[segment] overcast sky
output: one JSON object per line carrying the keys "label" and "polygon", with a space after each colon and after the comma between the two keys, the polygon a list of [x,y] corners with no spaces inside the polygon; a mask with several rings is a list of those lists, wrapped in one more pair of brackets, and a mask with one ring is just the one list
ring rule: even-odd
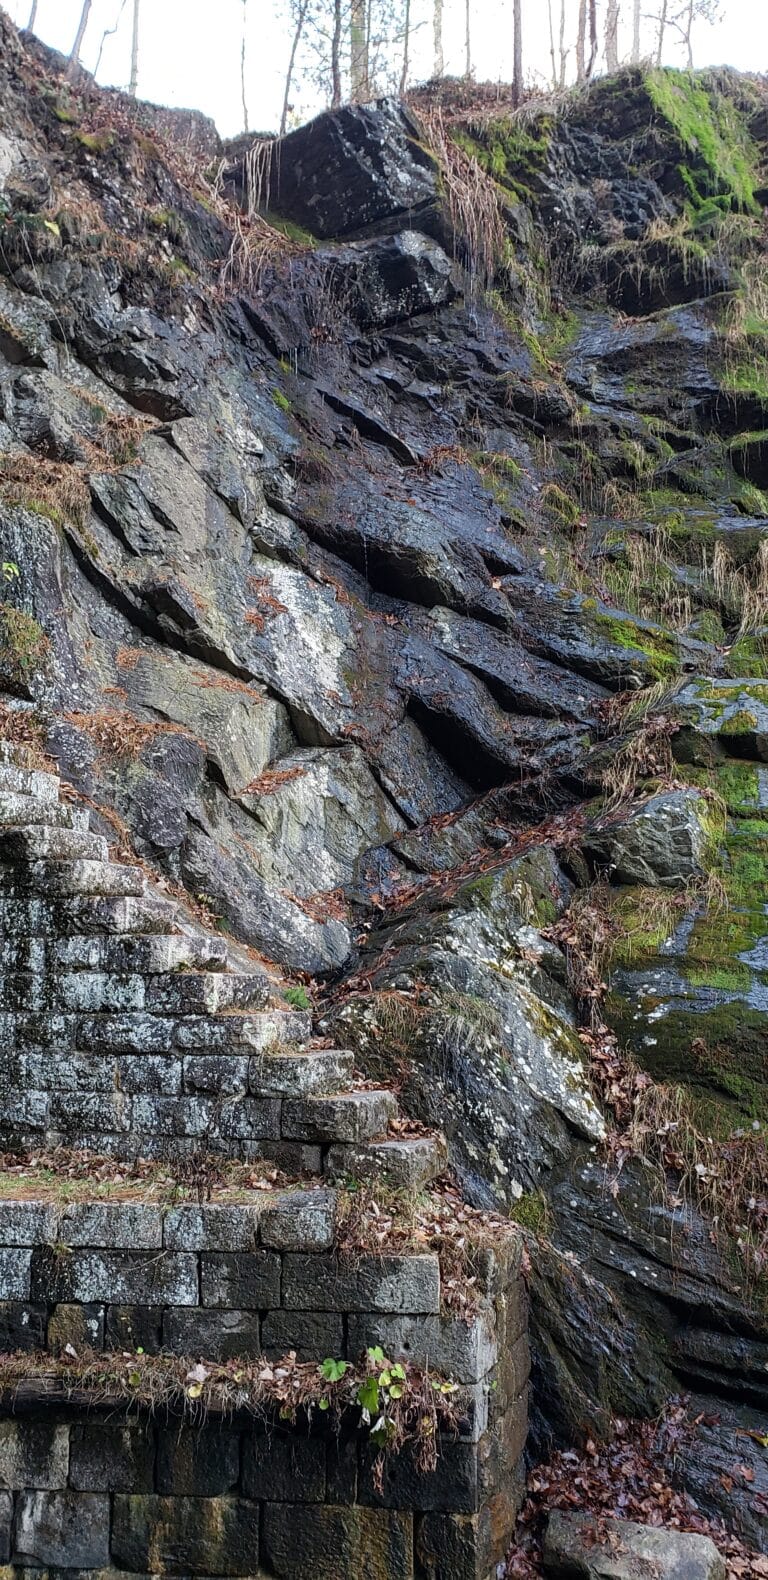
{"label": "overcast sky", "polygon": [[[242,130],[239,69],[243,0],[142,0],[139,95],[162,104],[200,108],[213,118],[224,136]],[[290,45],[281,0],[248,0],[249,25],[247,74],[250,128],[271,131],[279,122],[285,68]],[[725,0],[725,20],[713,27],[699,24],[695,37],[696,65],[728,63],[750,71],[768,71],[768,5],[765,0]],[[511,0],[473,0],[473,53],[477,78],[509,80],[511,73]],[[69,52],[83,0],[39,0],[36,30],[47,43]],[[522,0],[528,74],[547,73],[549,51],[545,0]],[[102,82],[125,87],[128,78],[132,3],[126,0],[119,32],[105,43],[99,77]],[[430,0],[413,0],[412,9],[416,24],[412,54],[414,79],[431,75]],[[83,56],[83,63],[92,69],[104,30],[115,23],[122,0],[94,0]],[[463,69],[463,0],[446,0],[446,70],[459,74]],[[1,0],[14,21],[24,26],[30,13],[30,0]],[[309,87],[292,95],[297,114],[309,114],[319,107]],[[685,63],[671,44],[664,56],[668,64]],[[628,18],[631,0],[623,0],[622,10]]]}

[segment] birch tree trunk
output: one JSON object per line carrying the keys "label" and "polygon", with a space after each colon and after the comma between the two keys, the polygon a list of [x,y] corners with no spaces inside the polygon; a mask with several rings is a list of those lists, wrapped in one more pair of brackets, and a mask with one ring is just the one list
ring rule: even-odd
{"label": "birch tree trunk", "polygon": [[240,60],[240,75],[241,97],[243,116],[243,128],[245,132],[249,132],[249,123],[246,84],[246,45],[247,23],[247,0],[242,0],[243,6]]}
{"label": "birch tree trunk", "polygon": [[32,0],[31,10],[27,25],[27,30],[31,31],[34,27],[36,19],[38,7],[38,0]]}
{"label": "birch tree trunk", "polygon": [[434,0],[433,11],[434,74],[435,78],[442,78],[445,68],[443,34],[443,0]]}
{"label": "birch tree trunk", "polygon": [[657,68],[661,66],[664,42],[667,24],[668,10],[668,0],[662,0],[661,8],[659,16],[656,58],[656,64]]}
{"label": "birch tree trunk", "polygon": [[405,95],[409,70],[410,29],[411,15],[411,0],[405,0],[403,29],[403,55],[399,89],[401,98]]}
{"label": "birch tree trunk", "polygon": [[513,0],[513,101],[516,106],[520,104],[523,90],[522,18],[521,12],[522,0]]}
{"label": "birch tree trunk", "polygon": [[342,19],[342,0],[334,0],[334,22],[331,45],[331,53],[332,109],[337,109],[341,106],[342,92],[341,61]]}
{"label": "birch tree trunk", "polygon": [[133,28],[132,37],[131,70],[129,88],[129,92],[132,97],[136,97],[138,84],[139,35],[140,19],[140,0],[133,0]]}
{"label": "birch tree trunk", "polygon": [[285,135],[290,107],[290,94],[297,52],[299,47],[309,4],[309,0],[300,0],[296,13],[296,24],[293,36],[286,75],[284,96],[280,126],[280,136]]}
{"label": "birch tree trunk", "polygon": [[369,71],[367,33],[367,9],[365,0],[350,0],[350,55],[351,95],[354,102],[365,102],[369,96]]}
{"label": "birch tree trunk", "polygon": [[617,73],[619,64],[618,47],[619,0],[608,0],[605,24],[605,48],[606,66],[609,73]]}
{"label": "birch tree trunk", "polygon": [[641,38],[641,0],[633,0],[633,39],[631,60],[633,64],[639,64],[640,60]]}
{"label": "birch tree trunk", "polygon": [[80,59],[80,53],[88,24],[92,4],[92,0],[84,0],[79,22],[73,46],[70,55],[70,75],[73,75]]}
{"label": "birch tree trunk", "polygon": [[586,72],[586,39],[587,17],[587,0],[579,0],[578,20],[576,44],[576,68],[577,80],[580,84],[585,80]]}
{"label": "birch tree trunk", "polygon": [[471,40],[471,27],[470,10],[471,0],[465,0],[465,77],[470,78],[472,71]]}

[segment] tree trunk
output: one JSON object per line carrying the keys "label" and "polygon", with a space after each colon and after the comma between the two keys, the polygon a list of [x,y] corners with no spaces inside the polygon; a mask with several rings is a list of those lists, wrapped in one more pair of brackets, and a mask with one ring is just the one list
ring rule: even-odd
{"label": "tree trunk", "polygon": [[586,73],[587,79],[591,79],[597,58],[599,46],[597,24],[597,0],[589,0],[590,55]]}
{"label": "tree trunk", "polygon": [[83,5],[77,30],[70,56],[70,75],[74,75],[75,69],[79,63],[80,53],[84,39],[91,9],[92,0],[83,0]]}
{"label": "tree trunk", "polygon": [[522,20],[521,14],[522,0],[513,0],[513,102],[516,107],[520,104],[523,90]]}
{"label": "tree trunk", "polygon": [[27,30],[31,31],[34,27],[36,19],[38,7],[38,0],[32,0],[31,9],[27,25]]}
{"label": "tree trunk", "polygon": [[444,74],[445,65],[444,56],[443,31],[443,0],[434,0],[433,13],[434,77],[441,78]]}
{"label": "tree trunk", "polygon": [[136,97],[138,84],[139,31],[140,17],[140,0],[133,0],[133,28],[132,37],[131,70],[129,92],[132,97]]}
{"label": "tree trunk", "polygon": [[548,19],[550,50],[552,86],[554,92],[558,87],[558,75],[555,45],[554,20],[553,13],[553,0],[547,0],[548,8]]}
{"label": "tree trunk", "polygon": [[585,78],[587,10],[587,0],[579,0],[578,20],[576,46],[576,66],[577,80],[580,84]]}
{"label": "tree trunk", "polygon": [[100,67],[104,49],[107,39],[115,35],[118,31],[127,2],[127,0],[121,0],[120,6],[118,12],[115,22],[111,28],[106,28],[102,35],[93,74],[97,79]]}
{"label": "tree trunk", "polygon": [[402,68],[400,80],[400,97],[405,95],[409,70],[410,27],[411,15],[411,0],[405,0],[404,8],[403,37],[403,51]]}
{"label": "tree trunk", "polygon": [[471,0],[465,0],[465,75],[468,79],[472,73],[471,34],[471,25],[470,10]]}
{"label": "tree trunk", "polygon": [[639,64],[640,60],[641,40],[641,0],[634,0],[633,11],[633,39],[631,60],[633,64]]}
{"label": "tree trunk", "polygon": [[687,51],[687,62],[689,71],[692,71],[694,67],[692,44],[692,29],[694,18],[694,0],[689,0],[688,12],[684,35],[684,38]]}
{"label": "tree trunk", "polygon": [[617,72],[619,67],[618,46],[619,0],[608,0],[605,24],[605,53],[607,72],[612,73]]}
{"label": "tree trunk", "polygon": [[280,136],[284,136],[287,128],[287,122],[290,106],[290,94],[296,57],[300,42],[308,7],[309,0],[301,0],[296,13],[296,25],[293,36],[286,75],[285,88],[280,127]]}
{"label": "tree trunk", "polygon": [[247,22],[247,0],[243,0],[243,8],[240,61],[241,97],[243,116],[243,128],[246,134],[249,130],[249,123],[246,86],[246,44]]}
{"label": "tree trunk", "polygon": [[656,64],[657,68],[661,66],[664,42],[667,24],[668,10],[668,0],[662,0],[659,17],[656,59]]}
{"label": "tree trunk", "polygon": [[568,51],[565,46],[566,4],[566,0],[560,0],[559,60],[559,88],[564,89],[566,82],[567,60]]}
{"label": "tree trunk", "polygon": [[342,16],[342,0],[334,0],[334,22],[331,45],[332,109],[337,109],[341,106],[342,92],[341,63]]}
{"label": "tree trunk", "polygon": [[350,49],[351,95],[354,102],[365,102],[369,96],[369,68],[367,34],[367,9],[365,0],[350,0]]}

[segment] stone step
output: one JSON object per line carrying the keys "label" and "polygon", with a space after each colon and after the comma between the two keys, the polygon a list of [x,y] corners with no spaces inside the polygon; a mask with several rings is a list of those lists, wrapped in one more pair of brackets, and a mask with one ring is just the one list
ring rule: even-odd
{"label": "stone step", "polygon": [[57,802],[60,790],[60,781],[58,776],[49,772],[16,765],[10,762],[0,763],[0,793],[7,792],[34,797],[41,800]]}
{"label": "stone step", "polygon": [[145,877],[141,868],[102,860],[79,859],[69,862],[33,861],[22,867],[11,868],[7,866],[0,868],[0,898],[21,896],[30,892],[55,897],[86,895],[114,897],[129,896],[138,897],[144,895]]}
{"label": "stone step", "polygon": [[90,825],[90,812],[54,800],[26,794],[0,790],[0,827],[30,828],[34,825],[75,829],[86,832]]}
{"label": "stone step", "polygon": [[136,937],[129,936],[115,937],[105,941],[107,964],[111,971],[136,971],[151,975],[185,969],[219,972],[227,968],[228,942],[222,937],[177,934]]}
{"label": "stone step", "polygon": [[218,1015],[188,1016],[178,1020],[176,1026],[176,1043],[186,1051],[224,1056],[245,1053],[264,1056],[282,1048],[292,1049],[309,1041],[312,1029],[312,1012],[273,1008],[261,1011],[249,1010]]}
{"label": "stone step", "polygon": [[282,1133],[286,1139],[308,1142],[335,1142],[360,1143],[386,1133],[390,1122],[398,1113],[398,1104],[394,1093],[386,1090],[364,1090],[347,1093],[301,1098],[286,1098],[283,1104]]}
{"label": "stone step", "polygon": [[209,1014],[230,1010],[243,1010],[252,1007],[260,1008],[269,1000],[272,984],[266,973],[252,972],[246,973],[181,971],[161,973],[146,979],[146,1008],[155,1014],[177,1016]]}
{"label": "stone step", "polygon": [[101,836],[67,827],[34,826],[0,828],[0,860],[4,862],[33,862],[37,861],[72,862],[84,859],[103,862],[107,861],[109,852],[107,840]]}
{"label": "stone step", "polygon": [[362,1181],[383,1180],[392,1187],[415,1190],[426,1185],[443,1173],[447,1164],[447,1151],[443,1137],[427,1136],[371,1142],[364,1146],[341,1144],[331,1145],[326,1154],[324,1164],[326,1174],[332,1179],[348,1178]]}
{"label": "stone step", "polygon": [[354,1056],[350,1051],[332,1049],[284,1048],[278,1052],[266,1051],[252,1060],[250,1078],[252,1091],[265,1096],[308,1097],[341,1092],[351,1083],[354,1065]]}
{"label": "stone step", "polygon": [[177,923],[178,911],[175,904],[148,894],[127,898],[91,895],[52,899],[31,894],[6,899],[0,892],[0,931],[10,938],[29,936],[52,941],[67,940],[74,935],[82,936],[103,935],[165,936],[171,933]]}

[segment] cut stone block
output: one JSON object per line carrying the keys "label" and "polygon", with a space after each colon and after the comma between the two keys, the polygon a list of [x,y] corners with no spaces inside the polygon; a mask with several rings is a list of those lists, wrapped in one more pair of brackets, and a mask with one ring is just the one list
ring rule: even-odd
{"label": "cut stone block", "polygon": [[183,1081],[185,1093],[202,1094],[222,1097],[243,1096],[249,1091],[249,1060],[247,1056],[236,1056],[220,1053],[187,1055],[183,1062]]}
{"label": "cut stone block", "polygon": [[165,1210],[164,1219],[164,1243],[167,1248],[191,1252],[204,1251],[246,1251],[255,1249],[262,1203],[251,1206],[215,1204],[201,1205],[187,1204]]}
{"label": "cut stone block", "polygon": [[20,1495],[17,1504],[15,1528],[15,1555],[43,1568],[83,1570],[106,1568],[110,1563],[109,1546],[110,1508],[108,1495],[68,1492],[23,1491]]}
{"label": "cut stone block", "polygon": [[325,1159],[325,1171],[331,1179],[351,1178],[357,1180],[384,1180],[395,1188],[414,1189],[430,1182],[444,1171],[447,1161],[447,1152],[443,1139],[430,1136],[370,1142],[363,1146],[337,1144],[330,1147]]}
{"label": "cut stone block", "polygon": [[280,1305],[280,1282],[281,1264],[279,1256],[267,1250],[248,1253],[203,1253],[201,1257],[201,1302],[203,1306],[255,1311]]}
{"label": "cut stone block", "polygon": [[348,1318],[348,1343],[350,1359],[358,1360],[371,1345],[379,1345],[390,1361],[406,1360],[420,1368],[428,1368],[466,1386],[481,1381],[496,1364],[498,1357],[498,1344],[493,1326],[485,1315],[476,1316],[469,1322],[458,1319],[435,1316],[386,1316],[372,1311]]}
{"label": "cut stone block", "polygon": [[[114,1302],[120,1304],[170,1305],[193,1306],[198,1302],[198,1273],[196,1256],[178,1252],[169,1252],[76,1250],[54,1254],[44,1250],[33,1253],[35,1258],[32,1274],[35,1296],[50,1301]],[[18,1255],[27,1253],[4,1253]]]}
{"label": "cut stone block", "polygon": [[141,868],[106,861],[82,859],[69,862],[32,861],[23,868],[5,868],[0,871],[0,893],[9,897],[29,891],[57,897],[88,895],[114,897],[129,896],[140,897],[144,892],[145,878]]}
{"label": "cut stone block", "polygon": [[0,862],[74,862],[82,858],[103,863],[108,861],[108,844],[105,838],[88,832],[71,828],[40,825],[29,827],[7,827],[0,818]]}
{"label": "cut stone block", "polygon": [[141,1054],[167,1052],[173,1045],[174,1025],[173,1020],[146,1013],[109,1016],[84,1016],[77,1024],[76,1039],[79,1049]]}
{"label": "cut stone block", "polygon": [[210,1424],[162,1430],[158,1434],[157,1472],[157,1489],[162,1495],[178,1497],[219,1497],[236,1489],[240,1476],[240,1441],[238,1433],[221,1424]]}
{"label": "cut stone block", "polygon": [[25,1249],[0,1249],[0,1301],[25,1301],[30,1300],[32,1251]]}
{"label": "cut stone block", "polygon": [[109,940],[108,955],[110,970],[117,972],[138,972],[146,974],[155,974],[187,969],[224,970],[227,959],[227,945],[225,939],[178,934],[118,937]]}
{"label": "cut stone block", "polygon": [[66,1488],[69,1465],[69,1430],[67,1426],[24,1420],[8,1420],[0,1422],[0,1487],[7,1490],[18,1490],[26,1488],[37,1490],[55,1490]]}
{"label": "cut stone block", "polygon": [[397,1114],[397,1100],[392,1092],[380,1090],[362,1090],[348,1094],[300,1099],[286,1099],[283,1104],[282,1133],[286,1138],[306,1141],[355,1142],[365,1141],[386,1131],[391,1120]]}
{"label": "cut stone block", "polygon": [[184,1356],[199,1356],[204,1359],[223,1361],[236,1358],[258,1358],[262,1353],[263,1343],[258,1312],[253,1311],[225,1310],[184,1310],[176,1309],[165,1312],[162,1332],[163,1348]]}
{"label": "cut stone block", "polygon": [[386,1576],[386,1580],[413,1580],[413,1519],[411,1514],[399,1511],[309,1504],[302,1507],[300,1519],[291,1504],[273,1503],[265,1505],[263,1529],[263,1558],[269,1572],[281,1580],[360,1580],[364,1577]]}
{"label": "cut stone block", "polygon": [[94,1203],[80,1202],[64,1207],[61,1211],[59,1226],[59,1239],[67,1246],[135,1250],[160,1248],[162,1244],[162,1213],[160,1208],[142,1203]]}
{"label": "cut stone block", "polygon": [[299,1362],[324,1359],[326,1357],[345,1358],[344,1320],[341,1314],[277,1310],[269,1312],[263,1319],[261,1336],[264,1353],[272,1359],[279,1359],[295,1349]]}
{"label": "cut stone block", "polygon": [[112,1559],[132,1571],[178,1575],[252,1576],[258,1573],[259,1545],[259,1509],[257,1505],[233,1498],[170,1498],[116,1494],[114,1500]]}
{"label": "cut stone block", "polygon": [[0,764],[0,793],[21,795],[38,800],[57,803],[60,789],[60,779],[56,774],[41,770],[31,769],[12,764]]}
{"label": "cut stone block", "polygon": [[0,1200],[0,1247],[24,1246],[32,1247],[38,1244],[52,1243],[57,1238],[57,1209],[50,1204],[30,1201]]}
{"label": "cut stone block", "polygon": [[370,1311],[417,1314],[439,1314],[440,1279],[438,1258],[432,1254],[409,1256],[405,1255],[363,1256],[347,1267],[339,1263],[335,1257],[286,1253],[283,1262],[283,1305],[286,1309],[330,1311]]}
{"label": "cut stone block", "polygon": [[88,814],[78,811],[66,804],[26,793],[5,789],[0,778],[0,827],[29,827],[36,825],[65,828],[88,827]]}
{"label": "cut stone block", "polygon": [[146,1423],[120,1419],[106,1422],[91,1421],[72,1425],[70,1447],[70,1486],[77,1491],[96,1492],[149,1492],[153,1491],[154,1446],[151,1428]]}
{"label": "cut stone block", "polygon": [[266,1199],[260,1217],[260,1239],[262,1244],[277,1250],[318,1251],[330,1249],[333,1244],[336,1224],[337,1200],[335,1192],[320,1189],[311,1191],[290,1191]]}
{"label": "cut stone block", "polygon": [[298,1049],[294,1052],[274,1053],[267,1051],[251,1060],[249,1076],[251,1091],[263,1095],[277,1095],[296,1098],[301,1098],[343,1091],[351,1081],[354,1067],[354,1057],[351,1052],[336,1050]]}
{"label": "cut stone block", "polygon": [[269,985],[267,977],[257,973],[239,974],[220,972],[202,973],[192,972],[162,974],[148,979],[146,989],[146,1005],[155,1013],[183,1016],[215,1013],[232,1008],[243,1009],[264,1004],[269,994]]}

